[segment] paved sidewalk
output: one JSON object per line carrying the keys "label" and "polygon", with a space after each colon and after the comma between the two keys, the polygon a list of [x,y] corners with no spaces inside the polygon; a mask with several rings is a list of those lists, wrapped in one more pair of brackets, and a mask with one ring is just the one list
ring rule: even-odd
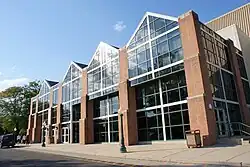
{"label": "paved sidewalk", "polygon": [[128,153],[121,154],[119,151],[120,146],[117,144],[92,144],[88,145],[72,144],[59,144],[55,145],[51,144],[44,148],[42,148],[40,144],[31,144],[30,147],[20,147],[17,149],[22,149],[30,151],[34,151],[50,153],[70,156],[78,158],[85,158],[87,159],[105,162],[110,162],[122,164],[140,165],[153,166],[164,166],[168,165],[179,166],[200,166],[206,164],[209,166],[242,166],[250,166],[250,146],[227,146],[217,145],[213,147],[205,148],[196,148],[188,149],[185,144],[181,143],[159,143],[161,144],[145,145],[141,145],[131,146],[127,147]]}

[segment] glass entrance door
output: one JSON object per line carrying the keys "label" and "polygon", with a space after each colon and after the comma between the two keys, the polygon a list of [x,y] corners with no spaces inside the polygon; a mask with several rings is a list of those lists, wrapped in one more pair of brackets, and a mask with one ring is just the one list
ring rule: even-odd
{"label": "glass entrance door", "polygon": [[63,127],[62,130],[62,143],[69,143],[69,128],[67,127]]}
{"label": "glass entrance door", "polygon": [[224,109],[215,109],[216,122],[217,130],[217,135],[220,137],[225,137],[229,135],[228,120],[228,119],[227,115]]}

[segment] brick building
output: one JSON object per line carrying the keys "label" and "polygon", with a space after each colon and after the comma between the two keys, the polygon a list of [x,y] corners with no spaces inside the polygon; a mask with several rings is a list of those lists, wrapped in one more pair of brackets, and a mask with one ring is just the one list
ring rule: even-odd
{"label": "brick building", "polygon": [[229,26],[234,24],[242,31],[248,36],[250,37],[250,3],[248,3],[235,9],[219,17],[212,20],[205,24],[208,26],[208,27],[216,31],[223,29]]}
{"label": "brick building", "polygon": [[242,52],[234,46],[232,40],[223,38],[199,21],[198,15],[191,10],[177,18],[159,14],[146,12],[126,46],[120,48],[101,42],[88,65],[81,64],[76,62],[71,62],[62,82],[54,82],[45,80],[38,95],[31,99],[31,105],[28,128],[27,132],[33,142],[41,142],[41,128],[44,121],[47,128],[46,143],[78,143],[85,144],[118,142],[121,133],[120,114],[123,113],[123,129],[126,146],[143,142],[177,140],[175,139],[185,139],[185,131],[200,129],[203,145],[215,145],[217,138],[238,135],[231,124],[240,122],[250,125],[250,113],[248,107],[250,103],[249,93],[249,84]]}

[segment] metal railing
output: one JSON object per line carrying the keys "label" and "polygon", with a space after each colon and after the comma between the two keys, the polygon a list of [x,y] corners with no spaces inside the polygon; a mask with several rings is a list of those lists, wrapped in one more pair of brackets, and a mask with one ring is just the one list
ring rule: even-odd
{"label": "metal railing", "polygon": [[231,129],[232,127],[233,132],[238,132],[240,136],[250,136],[250,126],[245,124],[241,122],[231,122],[230,125]]}
{"label": "metal railing", "polygon": [[245,124],[241,122],[234,122],[228,123],[230,122],[224,123],[226,122],[221,122],[218,124],[223,124],[228,127],[227,128],[223,128],[223,130],[216,129],[219,131],[217,131],[218,137],[222,137],[222,136],[226,137],[226,136],[230,137],[235,136],[242,136],[240,137],[246,136],[250,136],[250,126]]}

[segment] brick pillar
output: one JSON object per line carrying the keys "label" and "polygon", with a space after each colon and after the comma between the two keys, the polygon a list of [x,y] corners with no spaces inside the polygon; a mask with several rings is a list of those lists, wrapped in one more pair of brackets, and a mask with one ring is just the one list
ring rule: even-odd
{"label": "brick pillar", "polygon": [[239,66],[236,53],[236,49],[232,40],[228,39],[226,42],[228,47],[228,55],[231,62],[231,67],[234,74],[234,79],[237,93],[239,104],[242,120],[244,124],[250,125],[250,113],[248,109],[245,97],[244,88],[243,90],[243,85],[240,72]]}
{"label": "brick pillar", "polygon": [[49,125],[47,127],[45,139],[46,144],[51,144],[52,142],[52,127],[53,126]]}
{"label": "brick pillar", "polygon": [[81,118],[79,121],[80,140],[80,144],[86,144],[93,143],[94,141],[93,122],[93,102],[91,99],[89,102],[87,92],[88,92],[87,87],[87,69],[85,69],[82,74],[82,83],[83,87],[82,88],[81,107]]}
{"label": "brick pillar", "polygon": [[62,105],[61,107],[62,99],[62,84],[59,85],[58,94],[58,98],[57,111],[56,122],[55,131],[54,144],[62,143],[61,142],[61,111]]}
{"label": "brick pillar", "polygon": [[89,100],[87,103],[87,128],[85,128],[87,131],[87,143],[94,143],[94,127],[93,120],[94,104],[94,100]]}
{"label": "brick pillar", "polygon": [[32,127],[33,128],[32,126],[31,128],[32,115],[29,115],[28,120],[28,127],[26,132],[27,133],[25,134],[30,136],[31,135],[30,131]]}
{"label": "brick pillar", "polygon": [[[120,106],[119,113],[123,113],[123,125],[124,139],[125,145],[133,145],[137,143],[137,125],[136,104],[136,99],[135,88],[129,87],[128,76],[128,62],[127,57],[128,57],[127,53],[126,48],[122,48],[119,52],[120,73],[119,92],[119,102]],[[119,137],[121,137],[120,114],[118,119],[119,123]]]}
{"label": "brick pillar", "polygon": [[55,127],[54,143],[55,144],[61,143],[61,124],[59,123],[57,123]]}
{"label": "brick pillar", "polygon": [[34,125],[34,116],[30,115],[29,114],[30,125],[29,123],[29,128],[27,130],[28,139],[30,142],[31,144],[33,142],[32,138]]}
{"label": "brick pillar", "polygon": [[[82,97],[82,106],[84,103],[86,107],[85,112],[81,107],[81,118],[79,123],[80,137],[80,144],[89,144],[94,143],[94,137],[93,120],[93,100],[88,101],[86,102],[87,97],[85,96],[86,97]],[[83,116],[82,114],[83,112]]]}
{"label": "brick pillar", "polygon": [[214,110],[212,108],[213,101],[212,97],[212,93],[209,84],[207,65],[202,42],[200,30],[200,25],[198,16],[194,11],[190,11],[185,14],[179,17],[179,22],[182,41],[183,50],[184,56],[184,66],[187,85],[188,95],[188,106],[189,112],[190,126],[191,130],[199,129],[201,133],[202,142],[204,146],[212,145],[216,143],[216,123]]}
{"label": "brick pillar", "polygon": [[27,131],[28,135],[27,133],[28,137],[28,141],[31,143],[33,143],[32,138],[33,130],[32,132],[33,129],[34,128],[27,130],[28,132]]}
{"label": "brick pillar", "polygon": [[38,116],[38,114],[35,115],[36,122],[35,126],[33,130],[34,132],[33,131],[34,135],[33,133],[34,137],[33,140],[36,144],[37,143],[41,142],[41,134],[42,136],[41,129],[42,127],[41,116]]}

